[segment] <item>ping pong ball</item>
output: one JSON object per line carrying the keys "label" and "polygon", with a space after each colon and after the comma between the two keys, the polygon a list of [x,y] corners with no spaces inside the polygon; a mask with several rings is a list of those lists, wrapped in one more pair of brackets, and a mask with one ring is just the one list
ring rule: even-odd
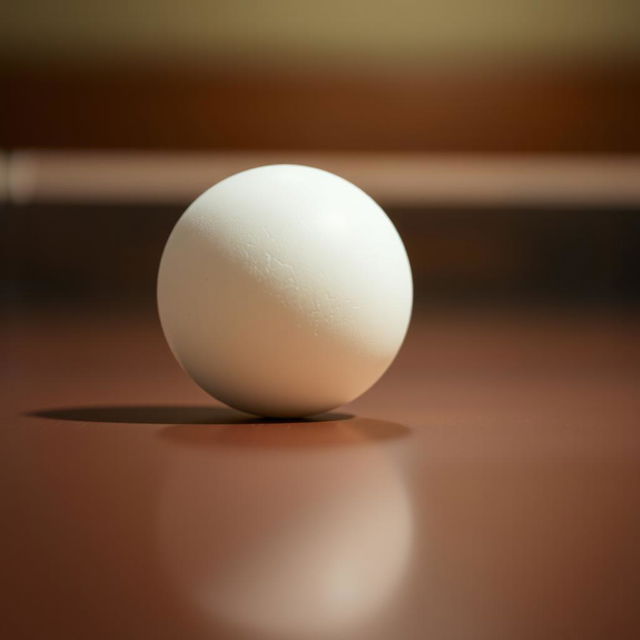
{"label": "ping pong ball", "polygon": [[404,245],[387,215],[371,197],[343,178],[320,169],[296,165],[273,165],[250,169],[224,179],[200,195],[178,220],[164,248],[158,275],[158,305],[161,324],[171,350],[183,368],[206,392],[232,407],[257,415],[276,417],[301,417],[326,411],[353,400],[374,384],[393,361],[405,336],[411,313],[413,292],[411,271]]}

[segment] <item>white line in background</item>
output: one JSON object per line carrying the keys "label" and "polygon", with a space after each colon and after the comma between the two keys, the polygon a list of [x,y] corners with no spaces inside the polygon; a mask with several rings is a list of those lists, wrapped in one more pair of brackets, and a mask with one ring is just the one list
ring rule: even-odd
{"label": "white line in background", "polygon": [[0,176],[0,196],[16,204],[42,203],[187,204],[208,187],[227,176],[242,170],[266,164],[283,163],[306,164],[326,169],[349,179],[386,206],[466,205],[481,206],[573,205],[640,206],[640,156],[529,156],[379,153],[267,152],[165,153],[128,152],[37,151],[25,150],[11,153],[0,159],[8,165],[3,171],[5,187]]}

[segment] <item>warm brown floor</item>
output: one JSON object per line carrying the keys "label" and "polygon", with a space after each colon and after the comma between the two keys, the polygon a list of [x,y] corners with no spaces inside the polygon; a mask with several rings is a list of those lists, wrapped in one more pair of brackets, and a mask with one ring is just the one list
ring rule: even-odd
{"label": "warm brown floor", "polygon": [[2,517],[2,620],[8,638],[50,639],[361,638],[511,640],[570,638],[633,638],[640,634],[640,332],[637,315],[608,312],[498,311],[418,312],[402,354],[381,382],[363,397],[321,423],[259,423],[213,404],[180,370],[167,350],[152,312],[9,313],[3,328],[0,468]]}

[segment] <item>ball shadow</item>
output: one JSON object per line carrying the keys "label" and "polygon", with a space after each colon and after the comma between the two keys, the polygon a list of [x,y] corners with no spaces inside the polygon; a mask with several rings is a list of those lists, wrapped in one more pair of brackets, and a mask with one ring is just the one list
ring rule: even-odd
{"label": "ball shadow", "polygon": [[280,421],[265,428],[264,424],[253,422],[239,423],[225,427],[211,427],[192,425],[176,425],[168,426],[158,432],[157,437],[181,446],[203,449],[225,447],[267,449],[318,448],[351,445],[363,445],[381,441],[407,437],[412,432],[405,426],[397,423],[347,415],[341,418],[339,414],[327,414],[335,416],[330,420],[288,421]]}
{"label": "ball shadow", "polygon": [[42,409],[28,412],[28,416],[55,420],[106,423],[196,425],[230,425],[305,424],[321,422],[344,421],[353,418],[352,414],[340,413],[326,413],[301,419],[262,418],[225,407],[197,406],[95,406],[69,407]]}

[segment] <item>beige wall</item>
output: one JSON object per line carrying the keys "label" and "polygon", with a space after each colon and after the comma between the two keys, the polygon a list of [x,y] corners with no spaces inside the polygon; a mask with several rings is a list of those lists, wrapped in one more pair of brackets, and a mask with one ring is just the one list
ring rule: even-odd
{"label": "beige wall", "polygon": [[9,0],[0,23],[0,56],[9,60],[45,62],[69,58],[81,63],[105,60],[183,59],[204,62],[232,58],[281,63],[316,64],[434,64],[479,61],[559,61],[640,58],[640,2],[634,0],[432,0],[222,0]]}

